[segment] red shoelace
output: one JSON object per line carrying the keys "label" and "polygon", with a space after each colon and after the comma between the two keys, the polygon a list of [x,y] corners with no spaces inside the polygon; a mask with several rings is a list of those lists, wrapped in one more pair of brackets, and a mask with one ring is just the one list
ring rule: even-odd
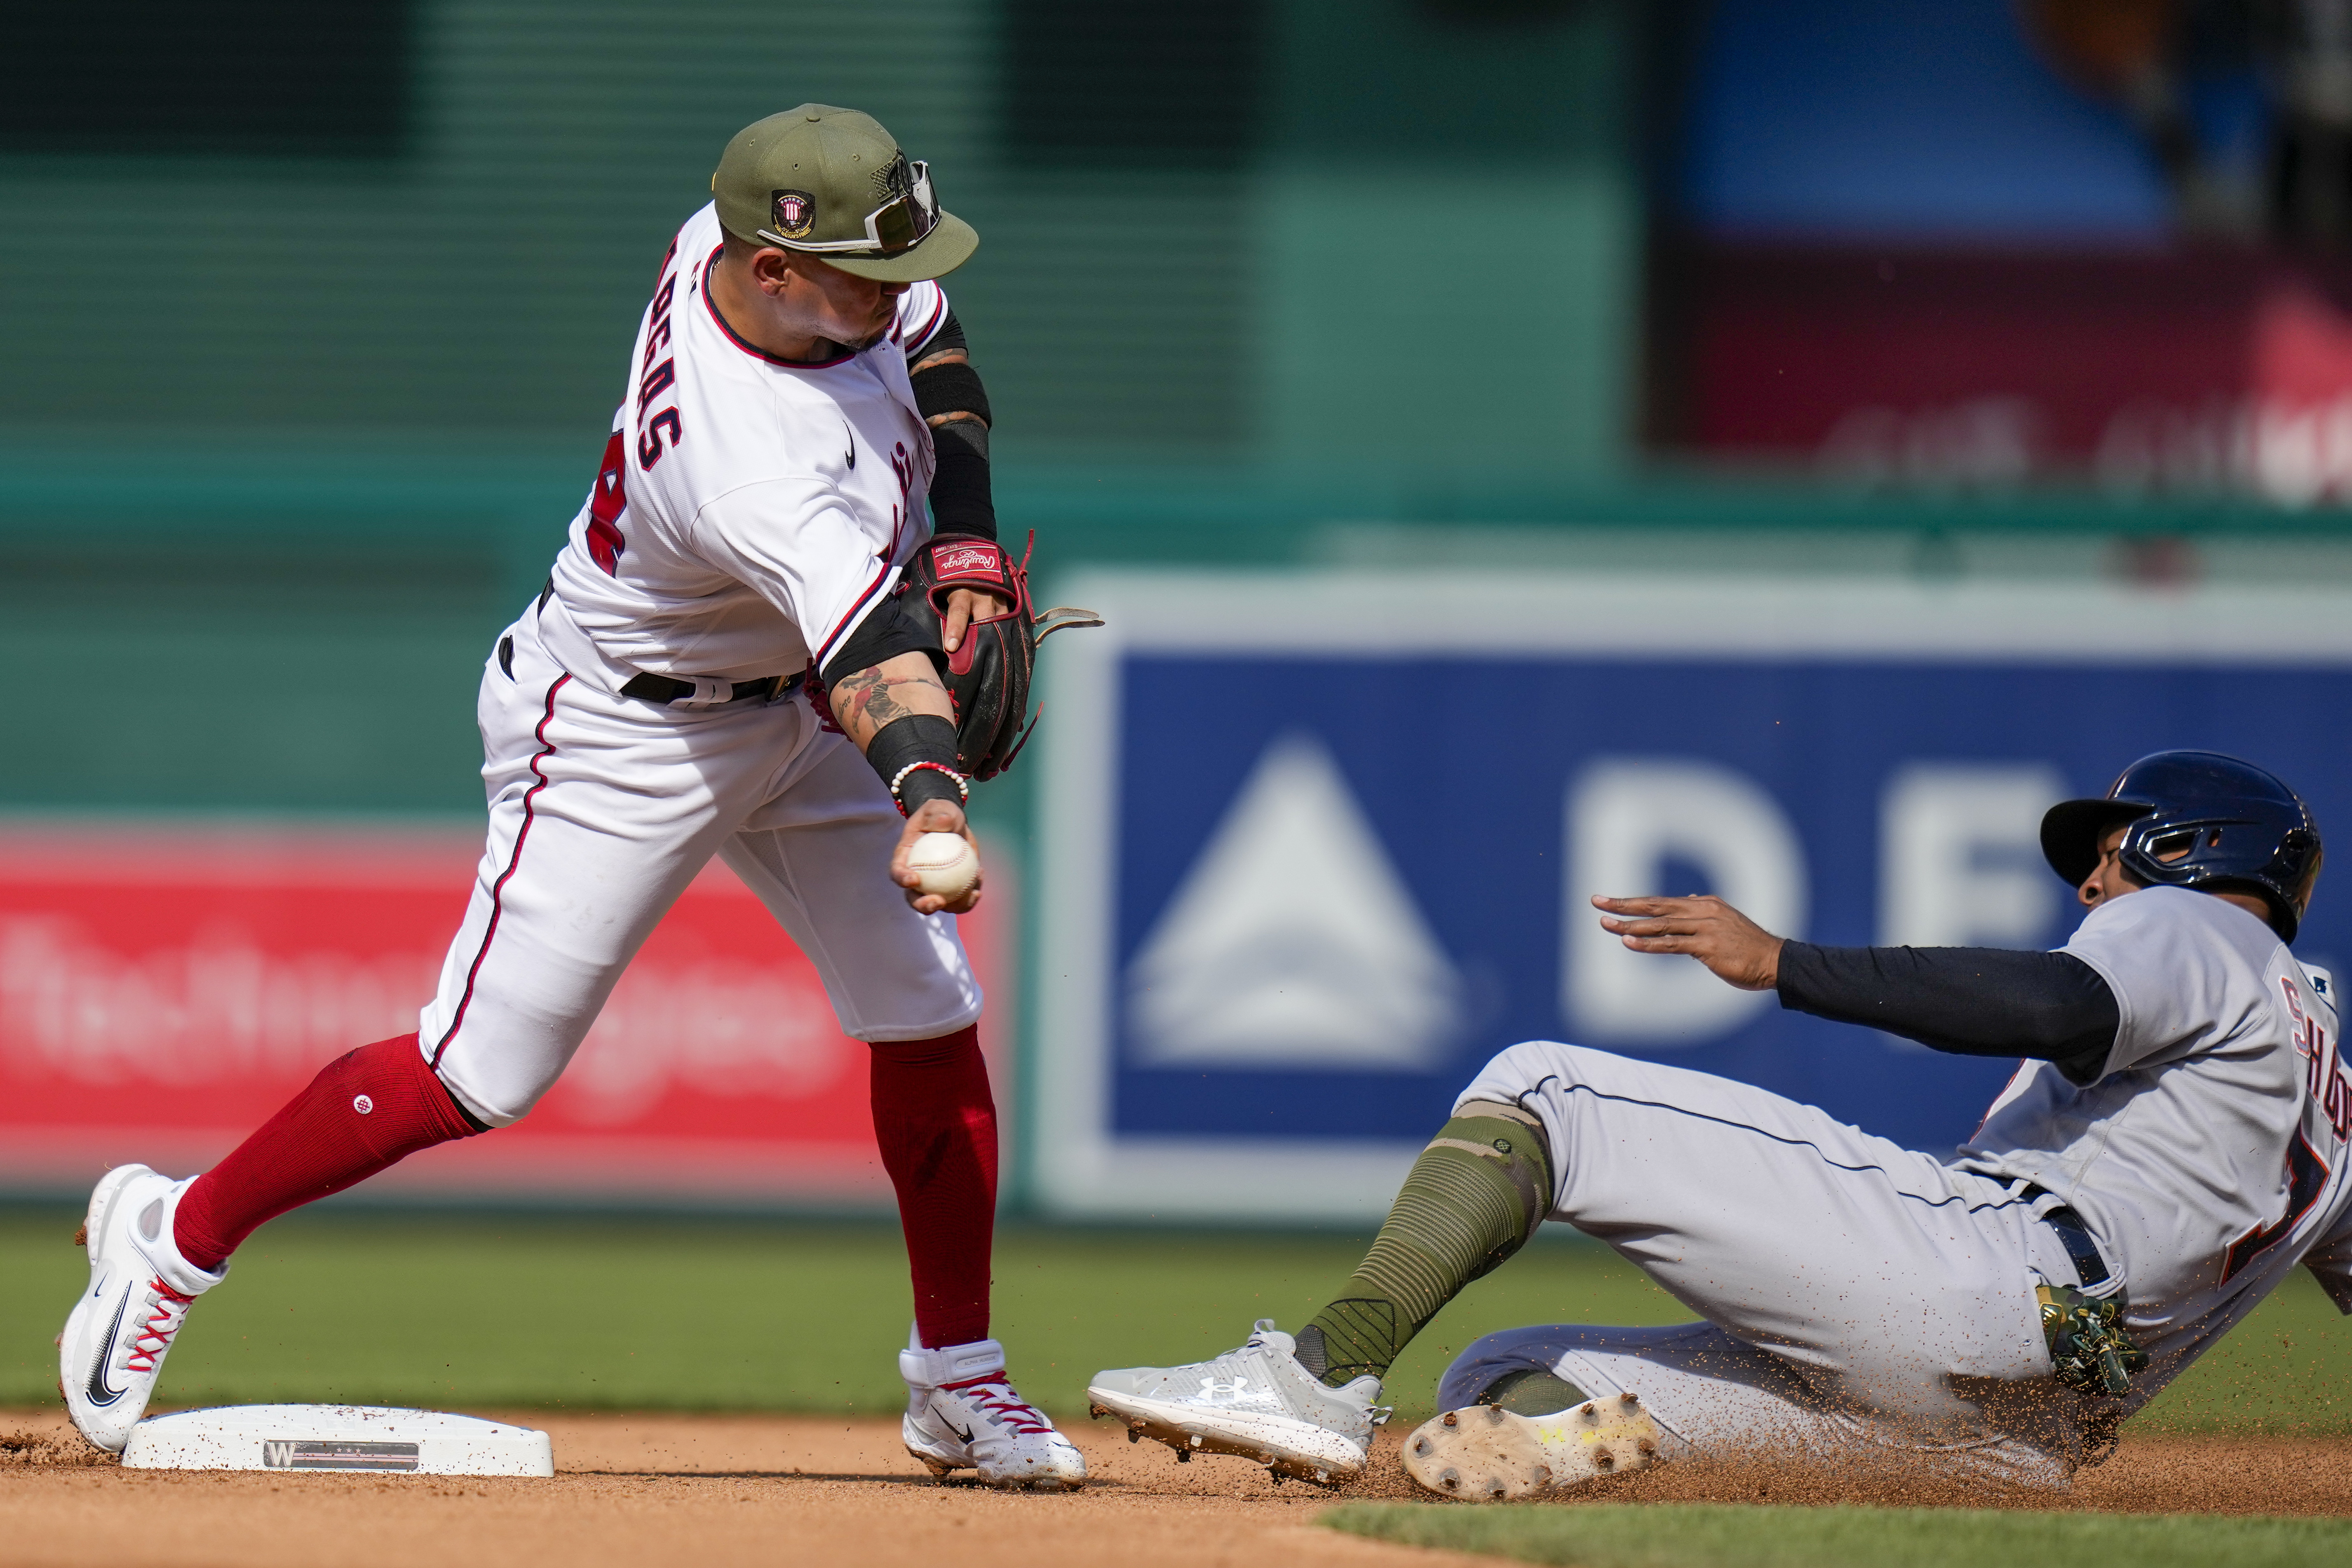
{"label": "red shoelace", "polygon": [[1003,1374],[998,1373],[940,1385],[943,1391],[958,1392],[1000,1424],[1021,1435],[1038,1435],[1053,1431],[1053,1427],[1038,1410],[1019,1398]]}
{"label": "red shoelace", "polygon": [[137,1331],[126,1343],[125,1369],[131,1373],[153,1373],[184,1319],[185,1309],[195,1298],[178,1292],[160,1279],[151,1281],[150,1312],[136,1323]]}

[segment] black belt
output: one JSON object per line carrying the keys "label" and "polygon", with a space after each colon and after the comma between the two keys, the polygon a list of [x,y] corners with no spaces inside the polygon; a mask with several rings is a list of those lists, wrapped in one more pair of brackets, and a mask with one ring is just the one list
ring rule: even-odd
{"label": "black belt", "polygon": [[[620,689],[621,695],[666,706],[693,696],[697,689],[695,682],[647,672],[636,675]],[[798,676],[776,676],[751,681],[731,683],[730,694],[723,700],[727,703],[776,697],[798,681]]]}
{"label": "black belt", "polygon": [[[2094,1240],[2077,1211],[2063,1205],[2038,1216],[2058,1235],[2077,1273],[2079,1284],[2085,1289],[2105,1282],[2111,1275]],[[2018,1196],[2030,1204],[2053,1194],[2040,1185],[2029,1183],[2024,1185]]]}

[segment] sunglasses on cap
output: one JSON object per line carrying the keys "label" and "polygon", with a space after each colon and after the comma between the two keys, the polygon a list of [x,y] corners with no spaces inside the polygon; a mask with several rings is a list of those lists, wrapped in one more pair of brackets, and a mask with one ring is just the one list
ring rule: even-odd
{"label": "sunglasses on cap", "polygon": [[864,256],[894,256],[914,247],[938,226],[940,212],[926,161],[908,161],[902,153],[885,175],[897,194],[864,217],[865,238],[822,241],[789,238],[765,228],[756,231],[757,238],[795,251]]}

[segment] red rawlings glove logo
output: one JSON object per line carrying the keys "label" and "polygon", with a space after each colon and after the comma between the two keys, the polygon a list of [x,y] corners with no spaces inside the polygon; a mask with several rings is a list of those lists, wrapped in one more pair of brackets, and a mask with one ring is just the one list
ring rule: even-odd
{"label": "red rawlings glove logo", "polygon": [[941,583],[955,579],[984,578],[992,583],[1002,583],[1003,576],[1003,557],[997,544],[983,541],[956,542],[935,549],[931,552],[934,570]]}

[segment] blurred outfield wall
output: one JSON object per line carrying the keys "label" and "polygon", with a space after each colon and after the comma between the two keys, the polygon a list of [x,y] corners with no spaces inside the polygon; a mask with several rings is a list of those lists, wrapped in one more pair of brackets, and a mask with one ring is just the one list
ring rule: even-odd
{"label": "blurred outfield wall", "polygon": [[[982,250],[950,284],[988,378],[1009,458],[1176,455],[1258,458],[1385,454],[1401,418],[1441,462],[1593,473],[1621,455],[1639,219],[1628,127],[1628,7],[1616,2],[1523,7],[1519,21],[1425,0],[1214,0],[1181,13],[1065,0],[530,5],[511,0],[357,0],[342,25],[395,76],[374,141],[304,135],[298,121],[221,149],[220,106],[187,83],[320,68],[339,36],[332,16],[244,38],[236,19],[268,16],[260,0],[223,0],[149,79],[125,77],[120,33],[170,26],[178,11],[133,0],[128,10],[46,21],[47,69],[18,85],[103,99],[153,123],[137,136],[59,137],[0,134],[0,327],[13,370],[0,396],[12,433],[92,426],[130,446],[194,433],[235,447],[277,434],[444,451],[541,443],[592,465],[654,264],[678,222],[703,201],[719,148],[740,125],[808,99],[868,109],[933,167],[943,201],[980,228]],[[1433,319],[1394,342],[1393,301],[1426,290]],[[1506,277],[1462,277],[1463,249],[1513,258]]]}

